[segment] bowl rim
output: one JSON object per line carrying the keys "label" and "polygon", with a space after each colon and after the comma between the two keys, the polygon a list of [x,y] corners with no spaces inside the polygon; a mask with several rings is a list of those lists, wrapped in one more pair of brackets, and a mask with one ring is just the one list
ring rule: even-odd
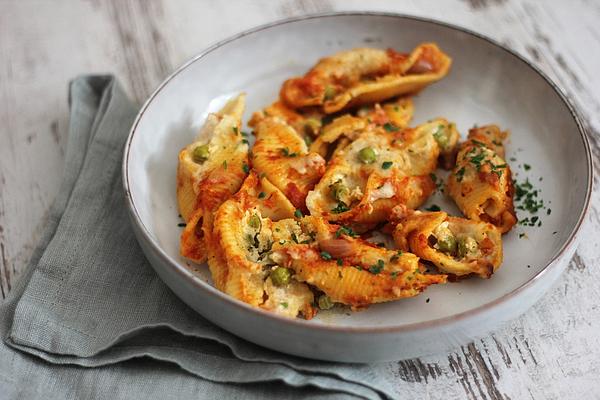
{"label": "bowl rim", "polygon": [[[191,281],[194,286],[209,295],[216,296],[230,305],[239,309],[270,320],[274,323],[281,323],[300,328],[326,332],[353,333],[404,333],[439,327],[475,318],[507,302],[536,284],[560,265],[559,261],[573,244],[589,209],[593,185],[594,172],[591,151],[586,129],[578,112],[563,90],[535,65],[522,55],[487,36],[455,24],[424,17],[392,12],[370,11],[339,11],[303,15],[279,20],[254,27],[228,37],[211,45],[185,62],[166,78],[154,91],[142,105],[130,129],[124,149],[122,164],[122,177],[126,203],[132,222],[136,224],[144,239],[165,264],[169,266],[174,272]],[[146,111],[154,99],[171,80],[192,64],[218,48],[245,36],[278,26],[307,20],[331,18],[342,16],[369,17],[387,17],[427,23],[459,31],[484,41],[504,51],[536,72],[557,94],[569,111],[576,124],[585,152],[587,170],[586,189],[584,205],[579,214],[577,222],[558,252],[552,258],[538,273],[516,288],[493,300],[474,308],[452,315],[425,321],[399,325],[371,326],[346,326],[322,324],[316,324],[303,319],[290,319],[249,305],[224,293],[194,274],[188,269],[171,258],[154,239],[142,220],[132,199],[129,181],[129,157],[132,141],[138,126]]]}

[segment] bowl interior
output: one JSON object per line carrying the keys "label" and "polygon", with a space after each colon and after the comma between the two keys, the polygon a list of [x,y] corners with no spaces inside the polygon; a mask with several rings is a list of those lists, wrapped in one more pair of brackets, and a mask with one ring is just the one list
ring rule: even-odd
{"label": "bowl interior", "polygon": [[[430,288],[418,297],[374,306],[363,312],[351,313],[336,311],[320,313],[311,323],[350,326],[396,326],[446,317],[481,306],[521,286],[537,274],[557,255],[574,229],[585,203],[589,173],[584,144],[573,116],[549,83],[524,62],[508,52],[477,36],[436,23],[403,17],[368,15],[340,15],[307,19],[281,24],[247,34],[214,49],[181,70],[156,94],[143,113],[131,140],[127,166],[127,177],[132,200],[141,222],[154,240],[174,262],[190,268],[209,285],[210,275],[206,267],[189,264],[179,256],[179,221],[175,192],[177,156],[180,149],[193,140],[208,111],[214,111],[232,94],[245,90],[248,95],[246,116],[275,100],[282,82],[289,77],[302,74],[321,57],[340,50],[367,46],[408,51],[421,42],[434,41],[454,59],[451,72],[445,79],[431,86],[416,97],[414,125],[440,115],[455,122],[463,135],[475,124],[495,123],[511,131],[506,157],[518,182],[529,179],[548,207],[537,214],[542,226],[531,227],[519,225],[504,237],[504,261],[499,271],[489,280],[473,279]],[[438,193],[430,202],[459,215],[453,204]],[[531,215],[519,210],[519,218]]]}

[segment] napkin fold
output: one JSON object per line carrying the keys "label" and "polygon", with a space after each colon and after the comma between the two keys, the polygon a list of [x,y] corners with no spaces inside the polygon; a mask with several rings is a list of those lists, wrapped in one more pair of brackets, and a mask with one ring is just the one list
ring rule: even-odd
{"label": "napkin fold", "polygon": [[0,387],[7,387],[8,397],[45,398],[143,398],[147,399],[222,398],[259,398],[272,397],[280,399],[310,398],[393,398],[399,394],[393,389],[393,377],[389,364],[343,364],[310,360],[278,353],[245,341],[217,327],[180,301],[159,278],[149,265],[135,239],[127,216],[121,179],[121,162],[124,143],[137,111],[112,76],[85,76],[75,79],[70,86],[70,121],[64,178],[39,244],[28,267],[8,298],[0,306],[0,333],[4,341],[0,346]]}

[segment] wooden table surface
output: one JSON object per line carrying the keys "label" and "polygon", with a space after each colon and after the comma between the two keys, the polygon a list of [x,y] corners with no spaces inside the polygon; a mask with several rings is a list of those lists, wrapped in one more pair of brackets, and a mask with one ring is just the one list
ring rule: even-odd
{"label": "wooden table surface", "polygon": [[[0,295],[5,298],[29,258],[43,228],[49,207],[57,193],[62,174],[68,121],[67,82],[82,73],[113,73],[125,85],[131,97],[141,103],[173,69],[208,45],[239,31],[278,19],[310,13],[341,10],[383,10],[429,17],[460,25],[490,36],[527,57],[559,84],[582,113],[587,125],[596,163],[600,158],[600,5],[597,0],[549,1],[493,0],[434,1],[322,1],[318,0],[284,1],[265,0],[253,1],[126,1],[21,1],[0,0]],[[599,265],[600,207],[598,177],[596,173],[596,190],[579,249],[558,283],[525,315],[492,335],[446,354],[388,364],[399,394],[408,398],[458,399],[583,399],[600,398],[600,279],[595,280],[593,268]]]}

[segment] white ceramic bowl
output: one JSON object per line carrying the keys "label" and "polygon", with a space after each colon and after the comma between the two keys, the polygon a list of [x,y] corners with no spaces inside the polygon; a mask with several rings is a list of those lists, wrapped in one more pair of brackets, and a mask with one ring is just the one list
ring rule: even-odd
{"label": "white ceramic bowl", "polygon": [[[575,251],[578,231],[588,207],[592,178],[591,154],[582,126],[573,109],[556,85],[526,60],[491,40],[464,29],[431,20],[383,13],[338,13],[286,20],[247,31],[213,46],[192,59],[166,79],[143,106],[132,128],[125,150],[123,170],[127,202],[136,235],[146,255],[159,275],[185,302],[214,323],[245,339],[276,350],[306,357],[338,361],[364,362],[408,358],[446,350],[485,334],[502,322],[515,318],[538,300],[560,275]],[[518,180],[530,178],[552,210],[551,215],[541,213],[542,227],[517,227],[504,237],[505,258],[501,269],[489,280],[475,279],[431,287],[418,297],[374,306],[357,313],[323,312],[312,321],[286,319],[248,306],[216,290],[211,284],[207,267],[190,265],[179,254],[179,222],[175,191],[177,152],[192,140],[209,110],[214,110],[229,96],[240,91],[248,92],[248,114],[274,101],[285,78],[301,74],[321,57],[340,50],[363,46],[409,50],[424,40],[437,42],[454,60],[449,77],[423,91],[416,99],[415,124],[440,115],[454,121],[463,134],[474,124],[495,123],[513,132],[506,151]],[[455,208],[443,198],[431,200],[454,212]],[[532,168],[525,171],[523,163],[529,164]]]}

